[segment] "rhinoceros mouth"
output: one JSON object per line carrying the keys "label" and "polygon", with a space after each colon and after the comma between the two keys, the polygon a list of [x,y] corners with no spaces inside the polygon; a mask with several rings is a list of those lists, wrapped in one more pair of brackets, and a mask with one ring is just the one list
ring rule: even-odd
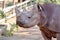
{"label": "rhinoceros mouth", "polygon": [[24,25],[25,24],[20,22],[20,21],[17,21],[16,24],[17,25],[24,28],[30,28],[32,26],[28,26]]}

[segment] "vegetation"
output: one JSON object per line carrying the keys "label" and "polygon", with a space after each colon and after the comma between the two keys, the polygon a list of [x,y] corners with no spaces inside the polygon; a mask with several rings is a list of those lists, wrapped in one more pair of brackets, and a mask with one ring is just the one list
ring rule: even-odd
{"label": "vegetation", "polygon": [[13,2],[8,2],[10,3],[6,4],[7,7],[10,6],[14,5],[13,4]]}
{"label": "vegetation", "polygon": [[5,15],[3,11],[1,9],[0,11],[0,18],[5,18]]}
{"label": "vegetation", "polygon": [[60,4],[60,0],[38,0],[39,3],[45,3],[43,2],[49,3],[53,3]]}
{"label": "vegetation", "polygon": [[[11,27],[9,31],[8,29],[4,34],[1,35],[4,36],[12,36],[13,34],[14,29],[16,28],[16,30],[18,30],[18,26],[17,25],[13,23],[14,24],[9,23]],[[7,17],[3,11],[1,9],[0,12],[0,17],[1,19],[5,18],[5,23],[7,23]],[[3,30],[4,30],[4,29],[3,28]]]}
{"label": "vegetation", "polygon": [[5,13],[4,12],[4,11],[0,10],[0,19],[1,19],[5,18],[5,24],[7,20]]}
{"label": "vegetation", "polygon": [[17,25],[13,23],[13,24],[10,23],[11,28],[10,29],[7,33],[8,36],[12,36],[13,34],[14,29],[16,28],[18,31],[18,26]]}
{"label": "vegetation", "polygon": [[3,29],[1,30],[4,30],[4,33],[0,34],[3,36],[13,36],[14,29],[16,28],[16,30],[18,30],[18,26],[17,25],[13,23],[12,25],[10,22],[10,30]]}

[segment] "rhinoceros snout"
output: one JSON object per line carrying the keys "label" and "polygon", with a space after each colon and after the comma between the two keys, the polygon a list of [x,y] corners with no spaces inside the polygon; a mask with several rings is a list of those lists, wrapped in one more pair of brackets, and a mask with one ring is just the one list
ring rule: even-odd
{"label": "rhinoceros snout", "polygon": [[17,21],[16,24],[21,27],[26,28],[31,28],[29,26],[23,25],[25,24],[19,21]]}

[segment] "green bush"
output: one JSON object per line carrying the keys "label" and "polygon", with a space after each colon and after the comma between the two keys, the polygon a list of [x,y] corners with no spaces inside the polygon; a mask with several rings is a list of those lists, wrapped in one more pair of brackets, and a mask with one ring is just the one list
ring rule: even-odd
{"label": "green bush", "polygon": [[4,18],[6,15],[5,16],[4,11],[0,10],[0,18]]}
{"label": "green bush", "polygon": [[10,6],[14,5],[13,4],[13,2],[8,2],[10,3],[6,4],[7,7]]}
{"label": "green bush", "polygon": [[60,4],[60,0],[38,0],[38,1],[40,4],[45,2],[48,3],[53,3]]}
{"label": "green bush", "polygon": [[12,36],[13,34],[14,29],[16,28],[16,30],[18,30],[18,26],[17,25],[13,23],[13,24],[10,23],[11,28],[10,29],[7,33],[8,36]]}

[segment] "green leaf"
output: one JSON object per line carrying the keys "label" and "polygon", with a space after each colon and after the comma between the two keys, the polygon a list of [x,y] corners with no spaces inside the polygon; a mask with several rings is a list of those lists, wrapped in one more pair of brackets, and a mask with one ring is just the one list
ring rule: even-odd
{"label": "green leaf", "polygon": [[0,10],[0,18],[4,18],[6,16],[2,10]]}

